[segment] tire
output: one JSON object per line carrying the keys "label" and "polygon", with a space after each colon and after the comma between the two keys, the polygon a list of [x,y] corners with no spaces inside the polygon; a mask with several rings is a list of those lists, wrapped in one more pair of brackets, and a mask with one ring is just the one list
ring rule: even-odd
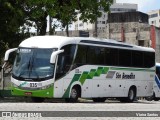
{"label": "tire", "polygon": [[158,98],[154,98],[155,101],[159,101],[160,99]]}
{"label": "tire", "polygon": [[105,102],[106,100],[106,98],[93,98],[91,99],[95,102]]}
{"label": "tire", "polygon": [[136,96],[136,94],[135,89],[131,88],[130,88],[128,93],[127,102],[133,102],[135,100]]}
{"label": "tire", "polygon": [[147,102],[148,101],[153,101],[151,100],[158,101],[160,100],[160,98],[156,97],[154,92],[153,95],[149,97],[146,97]]}
{"label": "tire", "polygon": [[133,102],[136,98],[136,93],[134,88],[130,88],[128,93],[128,97],[119,98],[120,102],[125,102],[129,103]]}
{"label": "tire", "polygon": [[77,87],[73,87],[70,94],[70,98],[66,98],[65,101],[68,102],[74,103],[78,101],[78,99],[80,96],[80,91]]}
{"label": "tire", "polygon": [[45,98],[37,97],[31,97],[32,101],[38,103],[44,102]]}
{"label": "tire", "polygon": [[152,94],[154,95],[144,98],[148,101],[156,100],[155,99],[155,93]]}

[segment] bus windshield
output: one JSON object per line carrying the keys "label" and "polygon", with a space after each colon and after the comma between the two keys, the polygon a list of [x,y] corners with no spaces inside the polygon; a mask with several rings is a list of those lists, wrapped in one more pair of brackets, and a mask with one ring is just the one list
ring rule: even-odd
{"label": "bus windshield", "polygon": [[17,53],[13,67],[13,72],[12,77],[17,79],[19,80],[28,81],[32,81],[32,80],[36,81],[40,81],[49,79],[53,77],[54,69],[54,64],[50,64],[50,57],[53,51],[55,51],[58,49],[51,49],[27,48],[19,48],[17,52]]}
{"label": "bus windshield", "polygon": [[158,65],[156,65],[156,74],[160,80],[160,66]]}

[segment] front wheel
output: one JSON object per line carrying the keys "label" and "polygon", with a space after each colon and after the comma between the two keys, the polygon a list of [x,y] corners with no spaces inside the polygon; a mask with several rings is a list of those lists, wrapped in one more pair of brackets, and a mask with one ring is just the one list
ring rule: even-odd
{"label": "front wheel", "polygon": [[77,102],[78,101],[78,97],[80,97],[80,91],[77,87],[73,87],[70,94],[70,98],[66,98],[65,101],[68,102]]}

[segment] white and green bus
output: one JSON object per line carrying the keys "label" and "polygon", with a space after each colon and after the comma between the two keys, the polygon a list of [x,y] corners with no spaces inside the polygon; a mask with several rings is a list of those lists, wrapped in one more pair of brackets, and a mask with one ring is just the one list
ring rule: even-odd
{"label": "white and green bus", "polygon": [[78,98],[86,98],[93,99],[94,102],[104,102],[108,98],[116,98],[123,102],[133,102],[136,97],[145,97],[153,95],[153,85],[155,74],[155,53],[154,49],[137,46],[124,43],[118,42],[114,40],[102,39],[86,37],[73,37],[51,36],[35,36],[27,39],[21,42],[18,48],[14,48],[7,51],[6,52],[4,60],[7,61],[11,52],[16,51],[16,56],[13,67],[11,79],[12,86],[11,89],[12,94],[18,96],[30,96],[35,101],[42,101],[46,98],[64,98],[68,102],[76,102]]}

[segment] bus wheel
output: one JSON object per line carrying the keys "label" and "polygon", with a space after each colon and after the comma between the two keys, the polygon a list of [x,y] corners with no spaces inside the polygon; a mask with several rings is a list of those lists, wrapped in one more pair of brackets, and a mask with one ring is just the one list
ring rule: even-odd
{"label": "bus wheel", "polygon": [[155,101],[159,101],[160,99],[158,98],[154,98]]}
{"label": "bus wheel", "polygon": [[44,102],[45,99],[40,97],[31,97],[32,101],[38,103]]}
{"label": "bus wheel", "polygon": [[106,100],[106,98],[93,98],[91,99],[95,102],[105,102]]}
{"label": "bus wheel", "polygon": [[155,99],[155,93],[152,94],[154,95],[144,98],[148,101],[151,101]]}
{"label": "bus wheel", "polygon": [[80,97],[80,91],[77,87],[73,87],[70,94],[70,98],[66,98],[65,101],[68,102],[77,102],[78,101],[78,97]]}
{"label": "bus wheel", "polygon": [[130,88],[128,93],[127,102],[133,102],[135,100],[136,96],[136,94],[135,89],[131,88]]}
{"label": "bus wheel", "polygon": [[125,102],[129,102],[129,103],[134,101],[136,98],[136,93],[134,88],[130,88],[128,93],[128,97],[125,97],[119,98],[120,102],[127,103]]}

